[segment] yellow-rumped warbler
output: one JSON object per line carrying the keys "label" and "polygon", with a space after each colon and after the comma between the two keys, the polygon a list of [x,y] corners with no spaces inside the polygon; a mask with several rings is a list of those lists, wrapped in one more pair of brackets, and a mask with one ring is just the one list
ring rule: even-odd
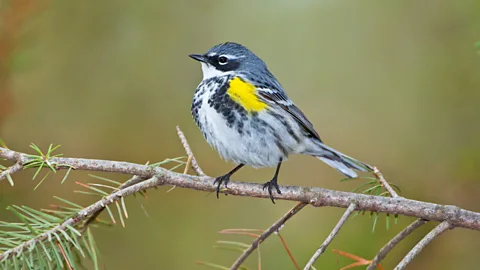
{"label": "yellow-rumped warbler", "polygon": [[201,130],[208,143],[217,150],[221,157],[239,165],[226,174],[216,178],[214,184],[217,184],[217,198],[222,183],[227,187],[230,177],[244,165],[249,165],[255,167],[277,167],[272,179],[264,184],[264,189],[267,188],[273,202],[272,188],[276,189],[277,193],[281,194],[277,179],[282,161],[286,160],[289,154],[302,154],[315,156],[351,179],[358,176],[354,170],[363,171],[370,171],[372,167],[345,155],[325,145],[311,123],[287,96],[281,85],[267,68],[266,64],[250,50],[239,44],[231,42],[226,42],[213,47],[206,54],[191,54],[190,57],[201,62],[203,74],[203,79],[196,89],[191,109],[194,120]]}

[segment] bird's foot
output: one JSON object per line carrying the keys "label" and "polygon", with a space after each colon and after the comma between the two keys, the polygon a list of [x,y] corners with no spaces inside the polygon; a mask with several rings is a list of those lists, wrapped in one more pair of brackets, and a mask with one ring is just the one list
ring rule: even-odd
{"label": "bird's foot", "polygon": [[223,183],[225,188],[227,188],[227,185],[230,180],[231,173],[228,173],[222,176],[217,177],[213,183],[215,185],[217,185],[216,191],[216,195],[218,199],[219,197],[220,187],[222,184]]}
{"label": "bird's foot", "polygon": [[275,205],[275,203],[274,198],[272,192],[272,188],[275,188],[278,194],[282,194],[280,190],[279,186],[277,182],[277,177],[274,177],[273,179],[267,182],[263,185],[263,189],[264,191],[266,187],[267,188],[270,196],[270,198]]}

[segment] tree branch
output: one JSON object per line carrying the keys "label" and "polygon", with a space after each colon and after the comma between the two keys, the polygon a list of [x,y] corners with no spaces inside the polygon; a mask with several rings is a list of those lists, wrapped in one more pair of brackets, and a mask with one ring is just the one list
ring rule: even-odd
{"label": "tree branch", "polygon": [[246,249],[243,253],[234,263],[230,268],[230,270],[234,270],[238,269],[245,260],[258,246],[262,242],[267,238],[273,233],[279,230],[285,223],[287,221],[297,213],[304,207],[308,204],[305,203],[299,203],[289,211],[279,220],[273,224],[257,238],[253,241],[249,248]]}
{"label": "tree branch", "polygon": [[192,151],[185,136],[179,127],[178,125],[176,128],[177,129],[177,133],[188,156],[189,157],[191,157],[191,165],[194,170],[197,174],[198,175],[202,176],[206,176],[206,175],[201,168],[198,163],[194,156]]}
{"label": "tree branch", "polygon": [[21,164],[17,163],[13,165],[5,170],[1,172],[0,173],[0,181],[6,178],[10,175],[10,176],[15,173],[21,170],[22,170],[23,166]]}
{"label": "tree branch", "polygon": [[383,175],[380,170],[376,167],[374,167],[373,170],[373,172],[376,177],[382,185],[390,194],[393,198],[396,198],[400,196],[396,193],[396,192],[385,179]]}
{"label": "tree branch", "polygon": [[367,270],[374,270],[376,267],[386,256],[398,243],[410,234],[416,229],[418,228],[427,222],[427,221],[422,219],[418,219],[408,226],[398,234],[385,245],[378,253],[372,261],[368,267]]}
{"label": "tree branch", "polygon": [[431,231],[411,250],[395,268],[394,270],[401,270],[405,269],[408,264],[424,249],[426,245],[427,245],[436,237],[448,229],[454,228],[449,224],[449,222],[448,221],[444,221],[437,226]]}
{"label": "tree branch", "polygon": [[[448,221],[452,226],[480,230],[480,213],[465,210],[455,206],[444,205],[412,200],[400,197],[394,198],[361,194],[324,189],[315,187],[281,186],[282,194],[276,194],[274,199],[302,202],[310,204],[315,207],[326,206],[345,208],[349,207],[351,203],[356,203],[356,211],[369,211],[417,217],[425,220]],[[155,167],[127,162],[89,159],[57,157],[49,159],[50,163],[58,169],[66,169],[70,166],[78,170],[113,172],[138,176],[144,178],[151,178],[155,176],[161,180],[164,185],[175,185],[179,187],[202,191],[212,192],[216,191],[213,184],[214,178],[206,176],[194,176],[177,173],[160,167]],[[263,190],[263,185],[249,182],[232,181],[227,188],[220,192],[236,196],[245,196],[259,198],[269,198],[268,192]],[[24,163],[31,159],[27,155],[0,147],[0,157],[15,162]],[[139,191],[151,187],[151,179],[140,183]]]}
{"label": "tree branch", "polygon": [[350,215],[355,211],[356,206],[353,202],[347,209],[334,228],[322,244],[314,254],[308,262],[304,268],[304,270],[310,270],[314,263],[321,255],[339,232],[341,228],[345,223]]}

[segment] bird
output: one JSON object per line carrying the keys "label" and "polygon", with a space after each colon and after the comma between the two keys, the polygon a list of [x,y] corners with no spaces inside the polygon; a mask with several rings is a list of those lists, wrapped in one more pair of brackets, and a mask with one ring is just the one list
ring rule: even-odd
{"label": "bird", "polygon": [[365,172],[372,171],[371,166],[348,156],[324,144],[319,135],[305,115],[292,101],[287,95],[284,89],[267,67],[264,61],[246,47],[238,43],[232,42],[226,42],[214,46],[205,53],[201,54],[192,54],[188,56],[200,62],[203,75],[203,79],[197,87],[193,97],[191,109],[192,116],[206,140],[219,154],[224,160],[231,161],[236,164],[235,168],[225,174],[215,178],[213,183],[216,187],[217,199],[222,183],[226,189],[232,175],[246,165],[256,168],[271,167],[276,167],[273,178],[263,185],[263,190],[267,189],[271,200],[275,203],[272,189],[281,194],[278,179],[281,164],[292,154],[301,154],[316,157],[349,178],[359,177],[355,171]]}

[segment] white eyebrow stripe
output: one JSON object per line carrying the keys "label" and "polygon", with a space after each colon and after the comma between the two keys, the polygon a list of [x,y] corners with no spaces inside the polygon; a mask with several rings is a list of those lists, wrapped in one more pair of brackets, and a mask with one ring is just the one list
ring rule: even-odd
{"label": "white eyebrow stripe", "polygon": [[243,55],[239,56],[227,54],[222,54],[219,56],[224,56],[231,60],[233,60],[241,58],[245,58],[245,56]]}
{"label": "white eyebrow stripe", "polygon": [[[220,54],[220,56],[224,56],[231,60],[233,60],[241,58],[245,58],[247,56],[243,55],[239,56],[227,54]],[[218,55],[218,53],[214,52],[207,54],[208,57],[213,57]]]}
{"label": "white eyebrow stripe", "polygon": [[245,58],[245,56],[243,55],[239,56],[231,55],[224,55],[229,59],[234,59]]}

